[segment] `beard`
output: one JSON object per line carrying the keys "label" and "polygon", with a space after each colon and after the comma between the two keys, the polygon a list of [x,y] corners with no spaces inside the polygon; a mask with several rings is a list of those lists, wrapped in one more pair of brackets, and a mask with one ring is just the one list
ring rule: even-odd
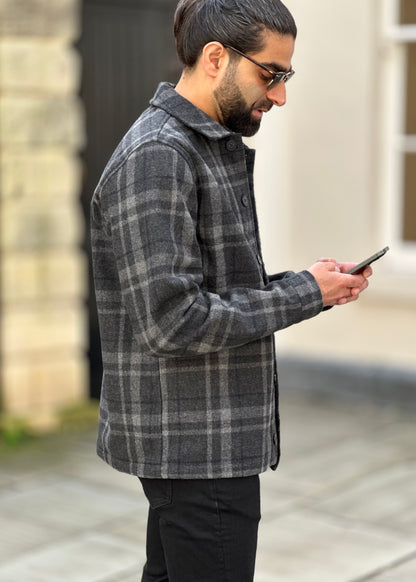
{"label": "beard", "polygon": [[245,137],[252,137],[260,130],[261,120],[253,116],[253,110],[259,109],[270,110],[273,104],[266,100],[261,103],[256,103],[251,107],[248,106],[239,88],[235,82],[235,67],[231,64],[228,69],[220,86],[215,90],[214,94],[221,113],[223,125],[230,130]]}

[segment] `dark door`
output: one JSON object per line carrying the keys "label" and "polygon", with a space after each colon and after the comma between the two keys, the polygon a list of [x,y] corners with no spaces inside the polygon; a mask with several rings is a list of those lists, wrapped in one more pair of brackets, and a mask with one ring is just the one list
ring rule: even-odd
{"label": "dark door", "polygon": [[[81,94],[86,114],[87,143],[83,156],[85,172],[82,200],[87,225],[89,225],[89,210],[92,194],[102,172],[112,152],[125,132],[147,106],[158,84],[162,80],[176,82],[180,74],[180,66],[176,55],[173,34],[173,15],[178,0],[84,0],[82,11],[82,34],[78,47],[81,55],[83,69]],[[89,353],[91,396],[95,398],[99,397],[102,371],[98,328],[91,270],[90,266],[89,305],[90,349]],[[89,231],[87,227],[85,247],[90,259]]]}

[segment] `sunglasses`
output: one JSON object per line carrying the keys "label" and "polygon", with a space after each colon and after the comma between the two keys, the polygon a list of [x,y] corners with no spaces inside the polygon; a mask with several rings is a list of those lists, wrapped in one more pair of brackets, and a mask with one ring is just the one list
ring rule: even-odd
{"label": "sunglasses", "polygon": [[251,57],[242,52],[235,48],[229,45],[223,45],[227,48],[235,52],[253,63],[267,72],[272,77],[270,81],[267,86],[268,90],[283,81],[285,83],[292,78],[295,73],[293,69],[287,72],[277,72],[260,63]]}

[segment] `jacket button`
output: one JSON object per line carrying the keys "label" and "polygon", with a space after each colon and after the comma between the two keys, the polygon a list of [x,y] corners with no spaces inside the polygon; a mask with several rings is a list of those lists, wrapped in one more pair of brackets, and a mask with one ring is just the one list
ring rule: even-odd
{"label": "jacket button", "polygon": [[243,205],[243,206],[248,207],[249,205],[249,199],[247,195],[243,195],[241,199],[241,201]]}
{"label": "jacket button", "polygon": [[229,140],[226,145],[227,150],[231,152],[235,151],[237,149],[237,145],[235,141],[233,140]]}

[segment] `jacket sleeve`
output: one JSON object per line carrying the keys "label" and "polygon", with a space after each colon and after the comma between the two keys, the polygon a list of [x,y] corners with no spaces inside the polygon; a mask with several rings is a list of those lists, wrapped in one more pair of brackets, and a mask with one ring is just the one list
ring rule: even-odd
{"label": "jacket sleeve", "polygon": [[295,273],[292,271],[287,271],[283,272],[271,275],[268,275],[268,278],[269,282],[273,282],[280,281],[283,279],[293,276]]}
{"label": "jacket sleeve", "polygon": [[291,273],[272,281],[264,289],[232,288],[221,294],[210,293],[203,290],[202,261],[197,232],[198,211],[195,178],[184,156],[171,146],[150,143],[137,150],[118,168],[101,188],[98,198],[100,213],[104,218],[104,229],[116,261],[119,281],[124,307],[127,311],[136,339],[143,350],[155,356],[180,356],[201,354],[239,346],[266,336],[317,314],[322,310],[322,297],[316,281],[309,272]]}

